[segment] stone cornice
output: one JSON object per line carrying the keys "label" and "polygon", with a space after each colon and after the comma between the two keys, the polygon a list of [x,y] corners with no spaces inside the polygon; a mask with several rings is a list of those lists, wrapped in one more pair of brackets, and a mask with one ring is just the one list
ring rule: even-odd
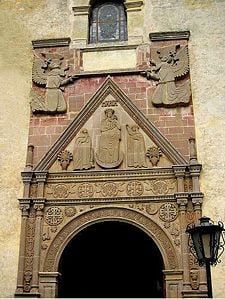
{"label": "stone cornice", "polygon": [[46,199],[46,203],[45,201],[46,206],[49,205],[60,205],[60,204],[64,205],[69,203],[70,204],[89,204],[91,205],[97,203],[95,204],[100,204],[127,203],[149,203],[153,202],[157,203],[170,202],[174,202],[176,201],[174,197],[174,195],[162,195],[157,196],[152,196],[132,197],[129,196],[125,197],[121,197],[115,196],[117,197],[93,198],[83,198],[77,199],[79,198],[75,198],[57,199],[59,198],[51,199]]}
{"label": "stone cornice", "polygon": [[69,38],[57,38],[53,39],[49,39],[33,40],[32,43],[33,49],[40,48],[52,47],[56,47],[69,46],[71,41],[71,39]]}
{"label": "stone cornice", "polygon": [[150,33],[149,36],[150,40],[153,41],[157,41],[174,40],[188,40],[190,36],[190,31],[175,31],[173,32],[160,32]]}

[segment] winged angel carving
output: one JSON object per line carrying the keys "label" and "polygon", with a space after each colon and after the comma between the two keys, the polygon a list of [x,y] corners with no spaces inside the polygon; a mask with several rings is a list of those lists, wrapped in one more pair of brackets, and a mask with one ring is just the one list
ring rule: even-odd
{"label": "winged angel carving", "polygon": [[31,96],[31,108],[33,113],[37,113],[42,112],[51,114],[58,113],[62,113],[66,112],[67,107],[66,102],[63,95],[64,88],[63,86],[74,81],[77,78],[74,76],[67,76],[67,72],[69,68],[67,61],[64,61],[64,57],[62,55],[55,53],[41,53],[43,58],[35,57],[33,65],[32,74],[32,78],[33,82],[40,86],[45,87],[45,95],[37,93],[32,89]]}
{"label": "winged angel carving", "polygon": [[190,101],[191,91],[190,84],[190,80],[186,80],[183,82],[178,82],[182,79],[189,73],[188,52],[187,46],[173,45],[156,49],[152,49],[152,56],[157,60],[150,60],[150,68],[143,72],[142,71],[142,75],[146,76],[148,80],[152,79],[157,81],[157,86],[154,93],[152,97],[152,103],[157,106],[173,107],[179,104],[184,105],[188,104]]}

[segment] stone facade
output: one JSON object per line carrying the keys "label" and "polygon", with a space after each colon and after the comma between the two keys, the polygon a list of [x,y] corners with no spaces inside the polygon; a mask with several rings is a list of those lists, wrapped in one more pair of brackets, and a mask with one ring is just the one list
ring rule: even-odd
{"label": "stone facade", "polygon": [[[203,213],[215,220],[224,220],[223,185],[224,172],[223,143],[224,136],[223,103],[224,85],[223,81],[225,66],[223,18],[225,10],[225,1],[218,0],[204,1],[162,1],[158,0],[144,1],[126,1],[128,16],[129,43],[127,48],[120,45],[119,49],[106,49],[108,60],[103,61],[100,53],[86,45],[87,18],[89,1],[28,1],[5,1],[0,4],[0,20],[2,29],[0,53],[1,61],[0,79],[2,103],[1,130],[1,212],[1,255],[0,264],[2,269],[0,291],[1,298],[14,296],[16,286],[19,249],[20,225],[23,229],[23,222],[26,217],[26,202],[20,202],[23,213],[22,224],[17,199],[28,196],[23,188],[20,175],[26,163],[26,150],[28,142],[34,144],[34,164],[36,165],[70,123],[75,119],[79,112],[105,80],[104,76],[80,77],[77,83],[66,86],[65,95],[68,104],[67,113],[52,117],[47,115],[30,117],[29,95],[32,84],[32,69],[33,55],[45,47],[36,47],[33,51],[31,41],[71,37],[70,49],[81,49],[75,53],[78,58],[81,52],[83,56],[83,64],[76,58],[75,73],[82,67],[85,72],[101,72],[107,67],[111,70],[116,68],[112,59],[116,59],[118,69],[133,68],[137,65],[140,70],[144,68],[144,63],[148,58],[149,33],[171,31],[190,31],[190,38],[188,42],[191,86],[192,90],[192,105],[176,108],[157,108],[152,106],[149,100],[152,94],[151,82],[135,73],[123,75],[110,72],[111,78],[148,119],[150,119],[187,161],[189,153],[187,139],[196,136],[198,159],[204,168],[200,178],[200,189],[204,194]],[[225,297],[223,275],[225,264],[223,260],[213,271],[214,297]],[[98,70],[90,57],[101,60]],[[29,288],[29,271],[27,267],[25,287]],[[62,54],[68,50],[68,46],[56,47]],[[54,280],[54,275],[47,279],[44,274],[40,277],[40,281]],[[37,202],[34,207],[37,212],[42,208],[42,202]],[[32,212],[27,223],[32,226]],[[129,56],[124,68],[124,57]],[[53,197],[56,189],[50,190]],[[128,214],[124,217],[136,217]],[[27,179],[24,174],[23,181]],[[88,92],[86,88],[88,81]]]}

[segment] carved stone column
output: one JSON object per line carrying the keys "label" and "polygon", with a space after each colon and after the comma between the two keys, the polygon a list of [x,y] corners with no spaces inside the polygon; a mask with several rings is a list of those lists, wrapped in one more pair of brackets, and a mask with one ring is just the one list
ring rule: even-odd
{"label": "carved stone column", "polygon": [[42,298],[57,298],[58,296],[58,281],[60,274],[59,272],[41,272],[39,273],[40,283],[40,293]]}
{"label": "carved stone column", "polygon": [[34,146],[31,144],[29,144],[27,150],[27,156],[25,170],[30,171],[28,170],[32,170],[33,166],[33,156]]}
{"label": "carved stone column", "polygon": [[33,173],[33,172],[28,171],[26,172],[22,172],[21,174],[24,185],[23,197],[25,198],[29,198],[30,188],[30,184],[32,179]]}
{"label": "carved stone column", "polygon": [[41,242],[42,226],[43,212],[45,199],[35,199],[34,202],[34,208],[36,212],[35,219],[35,231],[34,248],[33,267],[32,284],[31,289],[31,293],[36,294],[38,293],[39,283],[38,275],[39,271]]}
{"label": "carved stone column", "polygon": [[180,192],[184,192],[184,181],[186,166],[182,165],[174,165],[176,166],[172,166],[174,172],[177,179],[177,191]]}
{"label": "carved stone column", "polygon": [[26,237],[25,239],[26,234],[26,230],[27,220],[29,215],[30,203],[30,199],[19,199],[20,203],[21,217],[21,231],[20,242],[19,257],[18,272],[17,283],[16,296],[23,293],[24,285],[24,271],[25,255]]}
{"label": "carved stone column", "polygon": [[182,256],[183,274],[183,290],[187,290],[190,289],[189,276],[189,254],[188,241],[188,237],[186,233],[186,229],[187,225],[186,216],[188,200],[188,193],[176,193],[175,196],[177,203],[179,207],[179,212],[180,218],[179,216],[180,221],[180,225],[181,233],[180,231],[181,239],[181,246]]}
{"label": "carved stone column", "polygon": [[[203,197],[203,193],[199,192],[194,192],[190,194],[190,195],[193,205],[195,217],[195,222],[198,222],[199,218],[201,218],[202,214],[202,207]],[[207,290],[206,274],[205,269],[204,267],[200,267],[200,290],[205,291]]]}
{"label": "carved stone column", "polygon": [[44,196],[44,185],[47,178],[47,172],[35,172],[36,179],[38,184],[37,191],[37,198],[43,198]]}
{"label": "carved stone column", "polygon": [[182,279],[182,275],[183,273],[182,271],[178,271],[164,270],[163,272],[165,276],[166,292],[165,297],[168,298],[181,298]]}
{"label": "carved stone column", "polygon": [[199,178],[202,166],[201,164],[192,164],[194,165],[189,165],[189,170],[192,178],[193,192],[198,192],[200,191]]}

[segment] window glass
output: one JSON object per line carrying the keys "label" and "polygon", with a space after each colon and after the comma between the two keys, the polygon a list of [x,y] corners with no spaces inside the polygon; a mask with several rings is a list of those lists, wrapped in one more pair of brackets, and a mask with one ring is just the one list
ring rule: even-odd
{"label": "window glass", "polygon": [[93,6],[90,21],[90,43],[105,42],[116,41],[120,41],[127,40],[126,16],[123,3],[120,1],[111,2],[107,1],[101,2],[97,1],[97,3]]}

